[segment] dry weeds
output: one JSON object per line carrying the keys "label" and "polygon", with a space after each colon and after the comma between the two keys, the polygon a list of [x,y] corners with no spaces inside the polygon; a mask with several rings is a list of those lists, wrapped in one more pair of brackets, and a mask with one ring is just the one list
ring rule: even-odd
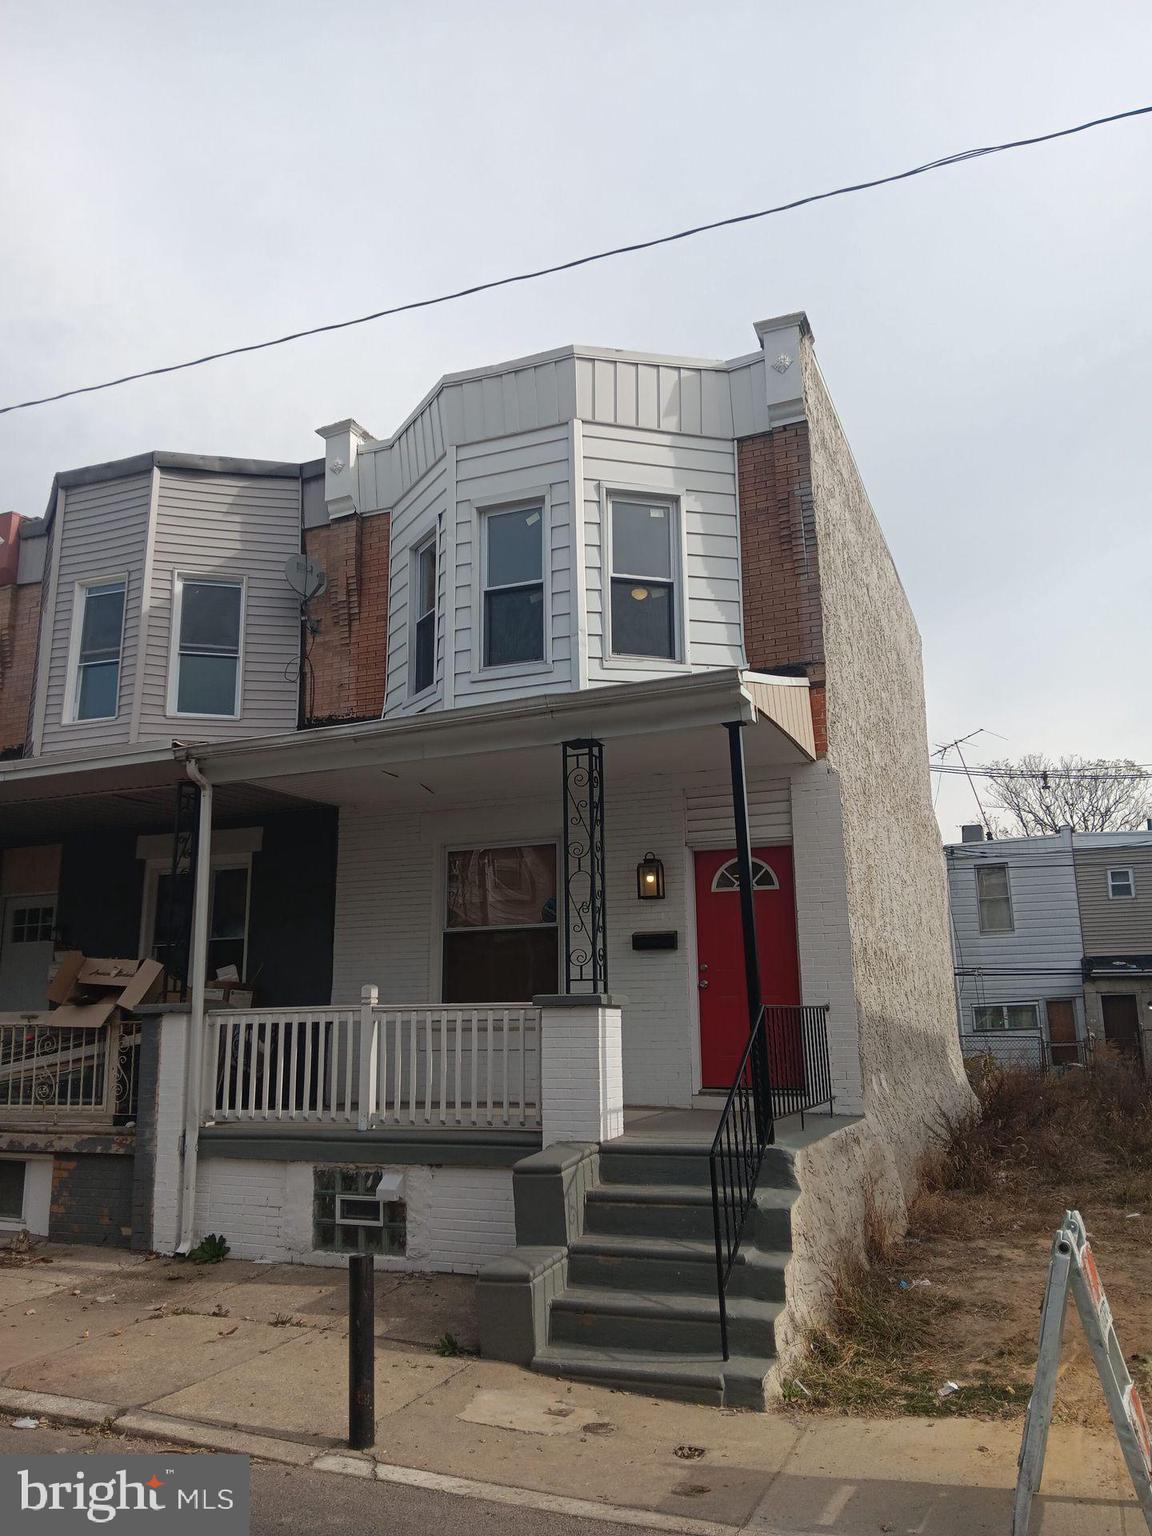
{"label": "dry weeds", "polygon": [[[908,1234],[898,1243],[886,1243],[877,1223],[869,1223],[867,1263],[847,1266],[839,1278],[835,1310],[827,1328],[811,1340],[808,1357],[798,1373],[809,1396],[794,1388],[784,1394],[798,1407],[814,1411],[1012,1418],[1024,1413],[1034,1367],[1038,1315],[1053,1232],[1067,1207],[1081,1208],[1089,1227],[1130,1366],[1138,1378],[1152,1376],[1152,1096],[1145,1079],[1124,1060],[1102,1055],[1093,1067],[1047,1076],[985,1062],[969,1064],[981,1108],[971,1119],[945,1128],[925,1165],[922,1190],[913,1205]],[[1090,1357],[1075,1323],[1068,1324],[1056,1411],[1066,1422],[1102,1426],[1107,1416]]]}

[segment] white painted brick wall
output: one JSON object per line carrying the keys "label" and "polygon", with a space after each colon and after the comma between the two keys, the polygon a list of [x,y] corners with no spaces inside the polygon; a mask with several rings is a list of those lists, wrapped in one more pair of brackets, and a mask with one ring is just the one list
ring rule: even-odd
{"label": "white painted brick wall", "polygon": [[[378,1166],[401,1180],[401,1197],[407,1202],[407,1254],[403,1257],[377,1257],[381,1269],[471,1273],[516,1246],[511,1169],[392,1166],[365,1161],[365,1166]],[[234,1257],[271,1262],[295,1262],[334,1266],[346,1263],[342,1255],[317,1252],[312,1247],[313,1165],[306,1162],[211,1158],[199,1162],[196,1208],[196,1237],[212,1232],[225,1235]]]}
{"label": "white painted brick wall", "polygon": [[[687,1105],[699,1079],[692,850],[687,826],[686,799],[697,808],[728,790],[722,773],[651,776],[642,782],[607,779],[605,803],[610,991],[627,999],[621,1028],[625,1100],[631,1105]],[[365,983],[378,983],[383,1003],[438,1000],[445,849],[495,841],[558,839],[560,831],[559,794],[422,814],[345,809],[341,812],[333,992],[334,1003],[355,1004]],[[837,1090],[845,1113],[859,1105],[859,1070],[847,935],[838,793],[825,765],[814,765],[790,777],[795,836],[801,958],[805,1002],[835,1001]],[[779,807],[778,780],[757,774],[763,805],[755,836],[772,842],[785,837],[790,817]],[[636,865],[650,849],[665,862],[666,900],[641,903],[636,896]],[[679,947],[673,951],[633,951],[631,933],[653,929],[677,931]],[[717,757],[727,753],[723,733],[717,728]],[[702,847],[698,826],[690,839]],[[557,789],[561,764],[556,750]]]}
{"label": "white painted brick wall", "polygon": [[542,1140],[545,1147],[557,1142],[596,1142],[624,1134],[624,1100],[621,1051],[621,1012],[620,1008],[560,1006],[541,1010],[541,1078]]}
{"label": "white painted brick wall", "polygon": [[153,1248],[158,1252],[173,1253],[179,1241],[181,1176],[180,1137],[183,1129],[184,1115],[188,1017],[183,1014],[161,1014],[156,1021],[160,1032],[157,1086],[157,1132],[153,1182]]}
{"label": "white painted brick wall", "polygon": [[814,1005],[829,1004],[829,1048],[837,1112],[847,1114],[863,1113],[859,1040],[845,869],[843,831],[838,774],[823,761],[795,770],[791,778],[798,941],[803,1002]]}

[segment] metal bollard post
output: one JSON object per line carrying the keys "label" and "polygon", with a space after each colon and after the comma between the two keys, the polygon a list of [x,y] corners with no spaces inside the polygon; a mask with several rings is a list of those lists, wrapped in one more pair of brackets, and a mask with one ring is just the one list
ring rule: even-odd
{"label": "metal bollard post", "polygon": [[371,1449],[375,1441],[374,1376],[374,1256],[370,1253],[350,1255],[348,1267],[349,1368],[349,1447],[355,1450]]}

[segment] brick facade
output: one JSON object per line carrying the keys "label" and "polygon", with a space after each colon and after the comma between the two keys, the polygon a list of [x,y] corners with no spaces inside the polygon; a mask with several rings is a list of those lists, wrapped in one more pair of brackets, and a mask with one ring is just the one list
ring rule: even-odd
{"label": "brick facade", "polygon": [[325,571],[328,581],[325,592],[310,605],[310,611],[319,626],[310,648],[303,674],[301,716],[304,725],[380,717],[383,708],[386,682],[390,517],[386,514],[365,518],[355,515],[304,531],[304,552]]}
{"label": "brick facade", "polygon": [[41,602],[40,584],[14,585],[0,586],[0,751],[23,746],[27,739],[31,696],[35,670]]}
{"label": "brick facade", "polygon": [[106,1154],[84,1152],[54,1157],[49,1234],[53,1241],[129,1247],[132,1235],[132,1206],[134,1161],[130,1145],[126,1151]]}
{"label": "brick facade", "polygon": [[745,642],[749,667],[755,670],[785,672],[809,677],[816,748],[822,757],[827,749],[824,685],[824,648],[819,566],[807,423],[800,422],[738,441],[737,452]]}

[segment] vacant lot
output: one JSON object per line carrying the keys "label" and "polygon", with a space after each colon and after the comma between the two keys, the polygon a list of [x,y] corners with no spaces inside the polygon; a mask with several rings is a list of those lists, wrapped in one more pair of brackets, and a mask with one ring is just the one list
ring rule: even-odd
{"label": "vacant lot", "polygon": [[[969,1124],[944,1128],[906,1239],[890,1244],[878,1230],[871,1238],[872,1263],[843,1274],[838,1312],[827,1332],[813,1340],[811,1354],[785,1392],[792,1405],[814,1411],[1012,1418],[1023,1414],[1031,1387],[1039,1318],[1053,1234],[1066,1207],[1080,1208],[1088,1227],[1130,1369],[1145,1391],[1152,1382],[1152,1099],[1146,1081],[1121,1060],[1102,1058],[1096,1066],[1046,1078],[985,1065],[972,1068],[982,1113]],[[1094,1367],[1070,1301],[1056,1411],[1062,1421],[1101,1428],[1109,1421]],[[937,1395],[947,1382],[957,1383],[960,1390]]]}

